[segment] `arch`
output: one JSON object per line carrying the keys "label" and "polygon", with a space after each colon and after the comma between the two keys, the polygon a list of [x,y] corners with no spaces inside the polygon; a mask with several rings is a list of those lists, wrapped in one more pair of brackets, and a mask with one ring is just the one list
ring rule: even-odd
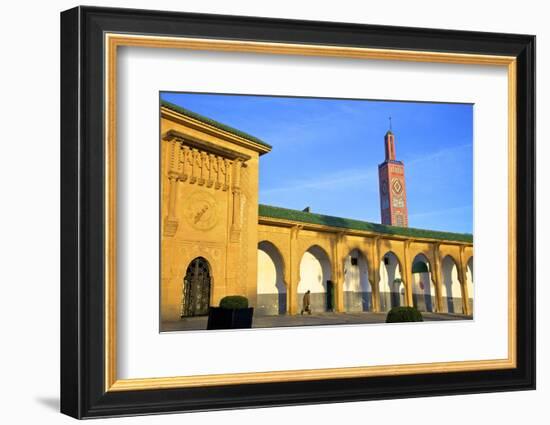
{"label": "arch", "polygon": [[257,273],[257,291],[256,314],[263,315],[274,315],[285,314],[287,310],[287,290],[284,278],[284,262],[283,257],[277,247],[271,241],[261,241],[258,245],[258,252],[257,258],[258,262]]}
{"label": "arch", "polygon": [[405,286],[402,279],[403,273],[401,262],[397,256],[393,251],[388,251],[382,256],[379,271],[379,277],[380,311],[388,311],[393,307],[406,305],[405,296]]}
{"label": "arch", "polygon": [[413,300],[413,305],[420,311],[432,312],[436,311],[436,298],[435,285],[432,276],[432,271],[431,264],[427,256],[423,253],[419,253],[413,258],[412,267],[412,278]]}
{"label": "arch", "polygon": [[471,314],[473,314],[474,287],[474,260],[472,255],[468,260],[466,264],[466,281],[468,290],[468,294],[469,298],[468,300]]}
{"label": "arch", "polygon": [[356,248],[351,250],[345,258],[343,267],[344,279],[344,310],[347,312],[355,312],[368,311],[372,310],[372,292],[370,283],[368,279],[368,264],[366,258],[359,249]]}
{"label": "arch", "polygon": [[185,317],[207,315],[210,306],[212,281],[211,274],[211,267],[208,261],[203,257],[196,257],[189,263],[183,280],[183,284],[181,308],[181,317]]}
{"label": "arch", "polygon": [[451,313],[463,313],[462,291],[459,277],[457,264],[453,257],[449,255],[446,255],[441,263],[443,280],[442,285],[442,291],[443,311]]}
{"label": "arch", "polygon": [[325,250],[317,245],[313,245],[304,252],[301,258],[299,270],[300,277],[297,289],[298,301],[300,310],[302,307],[303,296],[308,290],[311,291],[310,298],[312,312],[324,312],[331,308],[330,301],[334,306],[333,297],[333,293],[327,291],[332,284],[332,273],[330,259]]}

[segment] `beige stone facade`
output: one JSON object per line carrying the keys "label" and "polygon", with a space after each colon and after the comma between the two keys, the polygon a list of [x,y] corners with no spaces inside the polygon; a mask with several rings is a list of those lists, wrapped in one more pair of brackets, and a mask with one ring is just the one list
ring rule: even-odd
{"label": "beige stone facade", "polygon": [[194,258],[201,257],[209,262],[211,279],[210,304],[215,306],[223,296],[230,294],[242,294],[254,300],[256,291],[257,240],[258,218],[258,171],[259,155],[269,151],[269,147],[217,128],[204,122],[163,107],[161,112],[161,310],[163,319],[180,318],[182,302],[182,286],[187,267]]}
{"label": "beige stone facade", "polygon": [[[301,294],[311,276],[304,275],[315,268],[315,258],[321,257],[318,275],[314,276],[326,290],[333,291],[331,309],[340,313],[360,305],[346,291],[356,287],[368,295],[369,301],[365,303],[365,310],[379,311],[389,309],[382,288],[389,287],[387,267],[394,261],[395,265],[390,284],[397,282],[402,294],[399,304],[418,305],[415,284],[428,289],[432,311],[451,311],[472,314],[473,248],[471,236],[411,229],[403,229],[272,207],[258,206],[258,175],[260,156],[270,151],[270,146],[253,137],[164,102],[161,111],[161,316],[163,321],[178,320],[186,310],[185,282],[190,282],[200,274],[202,281],[208,284],[201,296],[207,296],[206,305],[217,305],[222,297],[236,294],[246,296],[252,306],[269,314],[298,314],[301,308]],[[420,257],[427,266],[426,284],[413,273],[413,265]],[[277,281],[269,287],[277,288],[278,293],[270,294],[268,289],[261,290],[257,279],[270,279],[275,272]],[[274,258],[271,271],[257,270]],[[306,251],[311,258],[310,267],[303,262]],[[364,274],[364,282],[356,286],[351,280],[360,278]],[[268,306],[271,298],[279,307]],[[449,303],[451,298],[458,298],[457,304]],[[200,257],[202,266],[192,261]],[[445,269],[447,263],[451,264],[451,272]],[[351,268],[360,266],[361,274]]]}

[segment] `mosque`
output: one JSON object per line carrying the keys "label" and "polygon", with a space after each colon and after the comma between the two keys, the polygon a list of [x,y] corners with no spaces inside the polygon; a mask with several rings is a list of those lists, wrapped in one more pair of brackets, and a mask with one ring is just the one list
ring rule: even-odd
{"label": "mosque", "polygon": [[332,311],[336,313],[371,311],[384,312],[395,306],[415,306],[421,311],[473,315],[473,235],[409,228],[404,163],[396,159],[396,138],[391,129],[384,136],[385,159],[379,166],[379,181],[381,224],[320,214],[258,204],[260,156],[270,153],[272,147],[258,138],[163,100],[161,106],[161,321],[176,321],[186,317],[204,315],[226,295],[244,295],[255,309],[255,315],[294,315],[300,313],[303,294],[310,289],[313,313]]}

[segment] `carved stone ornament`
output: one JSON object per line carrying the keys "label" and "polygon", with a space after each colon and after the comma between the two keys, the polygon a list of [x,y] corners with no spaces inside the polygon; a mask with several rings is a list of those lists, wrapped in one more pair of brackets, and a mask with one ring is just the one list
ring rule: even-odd
{"label": "carved stone ornament", "polygon": [[205,190],[201,190],[192,193],[186,201],[184,201],[183,214],[190,225],[195,229],[203,231],[212,229],[219,222],[219,210],[214,196]]}

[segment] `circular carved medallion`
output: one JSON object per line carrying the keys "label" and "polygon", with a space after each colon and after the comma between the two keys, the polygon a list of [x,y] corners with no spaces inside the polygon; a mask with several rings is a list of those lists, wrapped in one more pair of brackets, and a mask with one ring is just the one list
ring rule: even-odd
{"label": "circular carved medallion", "polygon": [[219,217],[218,209],[215,198],[209,193],[205,191],[198,191],[193,193],[184,201],[183,214],[190,225],[197,230],[209,230],[217,224]]}

